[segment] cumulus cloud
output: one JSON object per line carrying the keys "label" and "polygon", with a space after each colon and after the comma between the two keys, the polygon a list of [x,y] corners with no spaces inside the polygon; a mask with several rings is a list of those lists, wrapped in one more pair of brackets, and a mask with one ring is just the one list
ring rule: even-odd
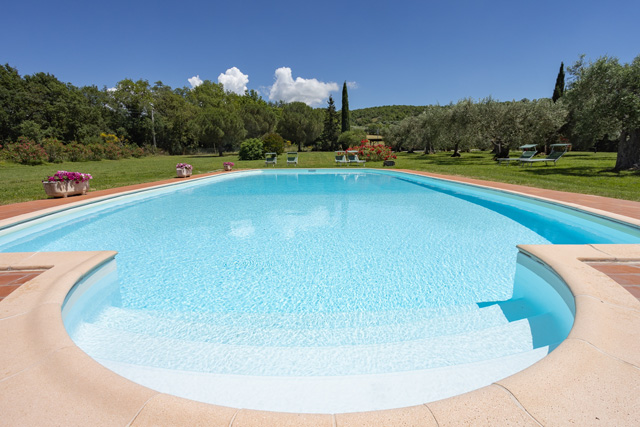
{"label": "cumulus cloud", "polygon": [[248,75],[243,74],[237,67],[231,67],[233,68],[227,69],[225,73],[221,73],[218,77],[218,83],[222,84],[225,90],[233,92],[238,94],[243,95],[247,89],[247,84],[249,81]]}
{"label": "cumulus cloud", "polygon": [[357,89],[358,87],[358,86],[357,82],[353,81],[347,81],[346,83],[348,88],[351,89]]}
{"label": "cumulus cloud", "polygon": [[333,82],[327,83],[321,82],[316,79],[304,79],[298,76],[294,81],[292,77],[292,70],[287,67],[280,67],[275,72],[275,82],[270,90],[269,99],[276,101],[281,100],[287,102],[293,102],[297,101],[306,103],[308,105],[312,106],[321,104],[330,94],[330,92],[338,90],[338,84]]}
{"label": "cumulus cloud", "polygon": [[203,82],[204,81],[199,78],[199,74],[188,79],[188,81],[192,87],[193,88],[194,88],[202,84]]}

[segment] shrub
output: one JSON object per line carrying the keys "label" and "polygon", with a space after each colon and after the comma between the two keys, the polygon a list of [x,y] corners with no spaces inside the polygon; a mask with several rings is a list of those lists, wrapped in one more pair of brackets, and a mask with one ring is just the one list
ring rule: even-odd
{"label": "shrub", "polygon": [[47,153],[42,146],[38,145],[32,140],[21,136],[15,144],[9,144],[7,147],[7,154],[9,159],[20,164],[31,165],[36,165],[45,163],[48,159]]}
{"label": "shrub", "polygon": [[86,146],[90,152],[90,156],[89,160],[98,161],[99,161],[105,158],[105,152],[103,144],[99,143],[91,143]]}
{"label": "shrub", "polygon": [[263,154],[269,152],[274,152],[279,155],[284,153],[285,146],[285,142],[283,138],[279,134],[275,133],[270,133],[262,137],[263,145]]}
{"label": "shrub", "polygon": [[244,140],[241,144],[239,152],[239,160],[258,160],[263,158],[264,152],[264,148],[263,143],[260,139],[254,138]]}
{"label": "shrub", "polygon": [[370,161],[383,161],[391,159],[396,159],[396,155],[392,153],[391,147],[383,145],[370,145],[368,140],[365,139],[361,141],[360,145],[348,148],[349,151],[358,151],[358,158]]}
{"label": "shrub", "polygon": [[129,145],[122,145],[120,148],[120,154],[119,158],[128,158],[132,157],[132,151]]}
{"label": "shrub", "polygon": [[348,131],[344,132],[339,136],[338,140],[338,144],[341,148],[353,146],[358,146],[361,141],[366,139],[366,134],[364,130],[358,129]]}
{"label": "shrub", "polygon": [[135,158],[139,158],[143,157],[147,155],[145,149],[142,147],[135,145],[132,144],[128,146],[128,147],[131,153],[131,156]]}
{"label": "shrub", "polygon": [[122,157],[122,153],[121,149],[117,144],[108,142],[103,144],[104,151],[105,155],[105,158],[111,160],[117,160]]}
{"label": "shrub", "polygon": [[60,163],[66,160],[66,149],[65,145],[61,142],[54,138],[45,138],[41,144],[46,152],[48,157],[48,161],[54,163]]}
{"label": "shrub", "polygon": [[73,162],[83,161],[87,161],[93,159],[93,154],[91,150],[87,146],[74,142],[66,146],[67,150],[68,159]]}

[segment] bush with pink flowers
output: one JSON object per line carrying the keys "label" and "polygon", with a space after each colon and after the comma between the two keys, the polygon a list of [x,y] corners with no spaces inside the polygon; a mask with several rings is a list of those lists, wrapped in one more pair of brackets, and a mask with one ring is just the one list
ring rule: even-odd
{"label": "bush with pink flowers", "polygon": [[30,139],[23,137],[19,137],[17,142],[13,144],[8,144],[6,148],[8,158],[17,163],[28,165],[36,165],[45,163],[48,159],[48,155],[44,148]]}
{"label": "bush with pink flowers", "polygon": [[363,139],[359,146],[350,147],[347,151],[357,151],[358,157],[360,159],[368,161],[384,161],[392,159],[396,159],[396,155],[392,151],[391,147],[383,145],[370,145],[369,140]]}

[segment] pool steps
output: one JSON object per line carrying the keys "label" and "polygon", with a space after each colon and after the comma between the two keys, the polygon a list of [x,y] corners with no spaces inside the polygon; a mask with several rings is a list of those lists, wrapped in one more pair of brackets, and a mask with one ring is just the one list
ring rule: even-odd
{"label": "pool steps", "polygon": [[[508,310],[508,305],[522,305],[519,300],[472,309],[466,308],[456,315],[447,315],[424,320],[364,327],[357,326],[337,329],[312,329],[286,328],[279,320],[274,322],[269,315],[253,316],[255,327],[251,325],[234,326],[224,322],[215,323],[215,315],[194,315],[181,320],[172,319],[167,326],[160,326],[153,313],[139,312],[118,308],[96,323],[84,323],[77,332],[78,342],[83,343],[83,349],[97,359],[126,364],[143,363],[144,357],[151,357],[145,363],[161,369],[173,367],[179,370],[200,371],[230,375],[281,375],[285,376],[360,375],[405,371],[412,369],[431,369],[462,364],[468,364],[520,354],[548,346],[554,347],[562,338],[551,333],[554,320],[549,314],[527,310],[528,317],[508,321],[501,308]],[[401,341],[387,342],[385,337],[400,333]],[[116,338],[123,343],[115,353],[112,345]],[[226,371],[219,372],[219,362],[225,360]],[[187,339],[177,339],[181,331],[187,331]],[[142,343],[134,350],[133,342]],[[315,346],[307,345],[312,341],[317,342]],[[446,331],[437,333],[443,326]]]}

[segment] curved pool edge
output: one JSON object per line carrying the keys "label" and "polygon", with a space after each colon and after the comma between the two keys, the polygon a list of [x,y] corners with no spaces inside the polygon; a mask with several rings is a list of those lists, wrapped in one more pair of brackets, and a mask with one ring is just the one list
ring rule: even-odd
{"label": "curved pool edge", "polygon": [[[495,191],[502,192],[550,203],[554,205],[562,206],[583,211],[620,222],[640,226],[640,216],[636,218],[602,209],[596,208],[582,204],[564,200],[552,197],[556,191],[552,190],[541,189],[514,184],[496,183],[477,179],[463,179],[457,176],[450,176],[428,173],[420,171],[406,170],[396,170],[396,171],[416,176],[427,177],[459,184],[483,188]],[[621,199],[613,199],[600,196],[595,196],[580,194],[583,197],[597,197],[603,200],[612,201],[638,203]],[[523,193],[522,189],[538,190],[539,191]],[[548,195],[535,194],[547,191]],[[500,188],[496,184],[503,184]]]}
{"label": "curved pool edge", "polygon": [[519,425],[562,425],[571,422],[585,426],[598,421],[613,425],[627,425],[640,423],[640,408],[637,404],[637,390],[640,385],[640,302],[606,275],[589,266],[583,261],[640,262],[640,245],[524,245],[520,251],[538,260],[556,272],[566,283],[575,297],[576,313],[574,325],[567,339],[545,358],[525,370],[481,389],[432,403],[393,410],[338,414],[296,414],[237,409],[201,403],[157,392],[123,378],[94,361],[74,344],[64,329],[61,311],[66,296],[73,286],[92,271],[115,256],[116,252],[0,253],[0,269],[47,268],[45,272],[20,287],[0,303],[0,408],[4,421],[11,425],[55,424],[162,425],[194,425],[199,424],[233,426],[271,425],[388,425],[501,424],[506,422]]}

